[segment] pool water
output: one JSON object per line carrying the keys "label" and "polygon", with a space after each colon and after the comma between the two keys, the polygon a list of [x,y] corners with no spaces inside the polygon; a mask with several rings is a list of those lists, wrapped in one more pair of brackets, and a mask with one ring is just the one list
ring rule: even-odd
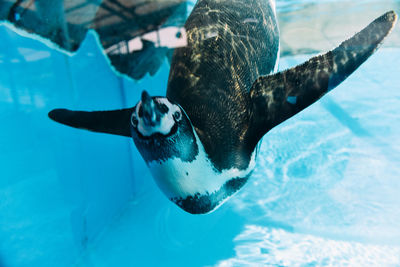
{"label": "pool water", "polygon": [[[23,32],[4,22],[0,27],[0,191],[0,266],[302,266],[400,266],[400,260],[400,120],[400,67],[400,33],[398,25],[382,47],[348,79],[314,105],[270,131],[263,139],[257,166],[248,184],[214,213],[198,216],[188,214],[166,199],[154,182],[133,143],[129,138],[80,131],[54,123],[47,118],[47,111],[57,107],[91,110],[124,108],[135,105],[144,89],[155,95],[165,95],[169,66],[167,60],[155,76],[136,81],[119,74],[111,67],[94,32],[89,33],[76,53],[65,53],[45,39]],[[302,63],[315,54],[332,48],[387,10],[393,9],[400,13],[400,1],[278,1],[277,6],[282,39],[280,70]]]}

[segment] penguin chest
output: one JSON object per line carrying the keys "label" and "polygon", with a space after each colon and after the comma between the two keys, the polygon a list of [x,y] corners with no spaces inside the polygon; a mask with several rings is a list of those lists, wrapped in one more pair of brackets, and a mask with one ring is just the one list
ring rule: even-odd
{"label": "penguin chest", "polygon": [[149,162],[148,166],[157,184],[167,197],[181,208],[190,213],[197,214],[207,213],[214,210],[242,187],[248,179],[255,165],[255,152],[247,168],[242,170],[241,169],[233,168],[227,170],[219,171],[215,169],[205,153],[204,149],[201,148],[194,160],[189,162],[181,160],[179,157],[171,158],[164,161],[157,161]]}

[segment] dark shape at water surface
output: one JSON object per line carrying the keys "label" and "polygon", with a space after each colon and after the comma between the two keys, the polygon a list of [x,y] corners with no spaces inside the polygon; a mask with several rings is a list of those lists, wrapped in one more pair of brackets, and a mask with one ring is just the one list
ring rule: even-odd
{"label": "dark shape at water surface", "polygon": [[[144,40],[142,41],[143,47],[141,50],[136,51],[126,54],[117,53],[108,55],[113,65],[118,67],[120,71],[128,75],[134,79],[138,80],[142,78],[148,73],[152,76],[157,72],[166,57],[170,60],[171,53],[172,49],[165,47],[156,47],[154,43],[150,41]],[[146,66],[146,68],[139,68],[136,66]]]}
{"label": "dark shape at water surface", "polygon": [[[76,51],[84,39],[88,30],[93,28],[99,35],[101,43],[107,54],[118,71],[126,74],[135,79],[140,79],[146,74],[154,75],[167,55],[171,55],[172,46],[167,47],[160,43],[158,31],[163,27],[173,26],[179,28],[184,24],[187,16],[187,0],[99,0],[95,1],[85,0],[68,1],[56,0],[51,1],[39,0],[0,0],[0,20],[7,20],[11,22],[17,27],[39,35],[52,41],[67,51]],[[153,32],[157,36],[151,40],[142,40],[142,35]],[[174,35],[170,38],[178,40],[186,36],[178,37]]]}

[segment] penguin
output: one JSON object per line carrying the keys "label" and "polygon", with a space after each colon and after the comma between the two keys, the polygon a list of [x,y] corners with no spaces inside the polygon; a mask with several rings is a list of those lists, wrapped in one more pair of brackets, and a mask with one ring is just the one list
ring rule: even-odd
{"label": "penguin", "polygon": [[274,0],[198,0],[185,24],[189,44],[174,51],[167,88],[166,97],[150,95],[144,90],[139,101],[134,107],[108,111],[75,111],[64,109],[54,109],[48,114],[52,120],[73,127],[132,138],[160,189],[175,204],[187,212],[194,214],[204,214],[212,212],[245,185],[255,167],[259,142],[271,129],[306,108],[341,83],[371,56],[394,27],[397,17],[394,11],[389,11],[375,20],[358,33],[329,52],[313,57],[302,64],[281,72],[276,72],[279,58],[279,35]]}

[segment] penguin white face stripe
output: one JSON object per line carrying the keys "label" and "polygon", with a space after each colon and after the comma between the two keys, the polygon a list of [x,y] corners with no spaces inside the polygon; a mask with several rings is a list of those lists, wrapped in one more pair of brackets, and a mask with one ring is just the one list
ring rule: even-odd
{"label": "penguin white face stripe", "polygon": [[179,106],[175,105],[171,103],[165,98],[155,98],[153,102],[151,102],[151,107],[153,110],[157,107],[154,102],[165,105],[168,109],[168,113],[162,113],[158,122],[156,116],[156,112],[153,112],[152,115],[151,120],[156,122],[155,125],[146,125],[143,118],[139,115],[142,104],[142,102],[139,102],[134,113],[131,115],[136,117],[137,123],[137,129],[141,135],[148,137],[156,133],[159,133],[164,135],[168,135],[171,131],[172,127],[173,127],[180,116],[175,115],[177,114],[181,114],[181,110],[180,110]]}

